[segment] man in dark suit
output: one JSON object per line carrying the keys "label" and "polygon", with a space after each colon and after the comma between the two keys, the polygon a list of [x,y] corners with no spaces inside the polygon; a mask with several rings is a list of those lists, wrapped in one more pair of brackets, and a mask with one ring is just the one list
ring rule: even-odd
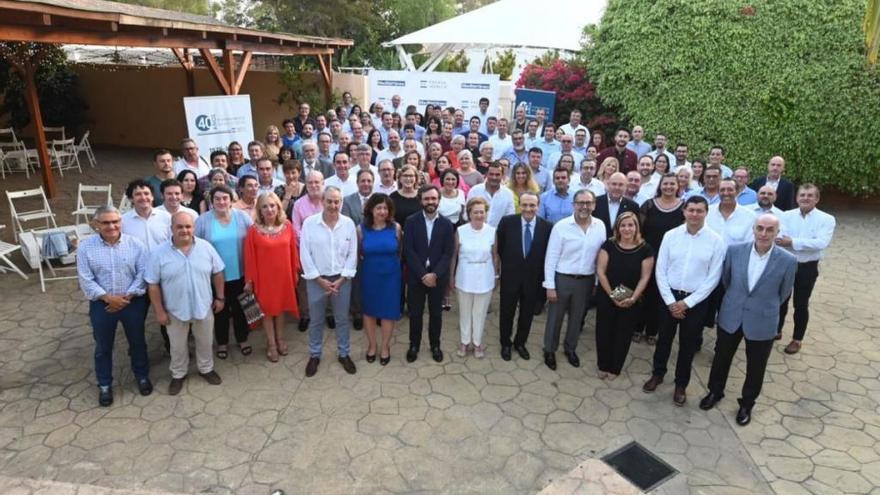
{"label": "man in dark suit", "polygon": [[[367,169],[359,169],[357,176],[357,183],[358,191],[349,195],[344,198],[341,213],[351,219],[356,226],[360,226],[363,221],[363,207],[368,199],[372,195],[374,178],[372,170]],[[360,268],[352,280],[350,310],[352,317],[352,324],[355,330],[361,330],[363,327],[363,322],[361,301]]]}
{"label": "man in dark suit", "polygon": [[732,360],[741,340],[746,339],[746,375],[736,417],[737,424],[744,426],[750,422],[753,405],[761,390],[766,367],[774,341],[780,305],[792,293],[797,265],[795,256],[783,249],[773,245],[780,228],[779,218],[772,214],[764,214],[757,218],[753,227],[754,242],[730,245],[721,271],[725,292],[719,313],[716,346],[708,386],[709,392],[700,403],[700,409],[709,410],[722,399]]}
{"label": "man in dark suit", "polygon": [[773,156],[768,163],[768,172],[766,176],[760,177],[751,182],[749,186],[752,190],[757,191],[765,185],[769,185],[775,189],[776,193],[776,200],[773,205],[783,211],[787,211],[796,207],[795,194],[795,187],[793,183],[783,177],[785,166],[785,160],[780,156]]}
{"label": "man in dark suit", "polygon": [[436,186],[428,185],[422,188],[419,193],[422,211],[409,216],[405,222],[404,235],[404,257],[407,269],[407,300],[410,325],[410,347],[406,355],[407,362],[413,362],[417,359],[422,336],[424,305],[427,297],[429,316],[429,340],[433,359],[437,362],[442,362],[443,354],[440,348],[440,339],[442,320],[442,300],[449,282],[451,261],[454,251],[454,226],[449,220],[438,214],[440,192]]}
{"label": "man in dark suit", "polygon": [[542,288],[544,263],[547,245],[553,225],[537,216],[539,198],[536,193],[526,192],[520,196],[521,215],[509,215],[502,218],[496,230],[496,247],[500,262],[500,334],[501,356],[506,361],[511,360],[511,338],[514,316],[518,304],[520,309],[517,324],[517,331],[512,346],[523,360],[531,358],[525,346]]}
{"label": "man in dark suit", "polygon": [[623,173],[618,172],[613,174],[607,181],[606,190],[606,194],[596,197],[596,205],[593,216],[603,221],[605,225],[606,233],[606,239],[611,237],[616,219],[620,214],[629,211],[639,214],[639,204],[632,200],[624,197],[627,182],[626,177]]}

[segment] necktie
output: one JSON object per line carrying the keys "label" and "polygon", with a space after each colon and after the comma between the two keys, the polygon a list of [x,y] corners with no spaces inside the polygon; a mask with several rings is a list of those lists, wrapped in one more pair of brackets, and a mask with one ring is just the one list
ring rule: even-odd
{"label": "necktie", "polygon": [[527,257],[530,252],[530,250],[533,238],[532,235],[530,222],[526,222],[526,229],[524,235],[524,257]]}

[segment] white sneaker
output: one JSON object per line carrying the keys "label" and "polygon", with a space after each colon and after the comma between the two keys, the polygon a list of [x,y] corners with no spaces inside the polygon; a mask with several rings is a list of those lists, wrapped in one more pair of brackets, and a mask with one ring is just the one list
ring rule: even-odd
{"label": "white sneaker", "polygon": [[485,348],[481,345],[475,348],[474,352],[474,356],[479,359],[481,359],[485,357]]}
{"label": "white sneaker", "polygon": [[464,344],[460,344],[460,345],[456,353],[457,357],[465,357],[467,353],[467,346]]}

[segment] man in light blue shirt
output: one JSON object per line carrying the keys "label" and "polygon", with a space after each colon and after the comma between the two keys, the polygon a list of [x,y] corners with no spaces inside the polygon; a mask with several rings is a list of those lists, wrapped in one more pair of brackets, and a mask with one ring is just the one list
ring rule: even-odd
{"label": "man in light blue shirt", "polygon": [[500,158],[508,160],[511,169],[518,163],[528,163],[529,157],[529,152],[526,146],[523,132],[515,129],[511,135],[512,146],[502,153]]}
{"label": "man in light blue shirt", "polygon": [[736,200],[739,205],[753,205],[758,202],[758,197],[756,191],[752,190],[748,185],[750,182],[750,175],[748,170],[744,167],[737,167],[733,173],[733,178],[737,185],[737,196]]}
{"label": "man in light blue shirt", "polygon": [[542,161],[543,155],[541,149],[535,146],[530,148],[528,154],[528,163],[535,181],[539,186],[542,193],[550,188],[552,184],[552,178],[550,172],[546,167],[542,166]]}
{"label": "man in light blue shirt", "polygon": [[219,385],[222,380],[214,370],[213,353],[213,313],[222,310],[225,300],[223,271],[225,266],[219,254],[209,242],[195,237],[193,219],[182,211],[172,216],[172,239],[151,253],[144,278],[149,285],[149,295],[159,323],[167,326],[170,342],[170,369],[172,377],[169,387],[169,395],[177,395],[181,390],[189,366],[188,336],[190,329],[195,339],[196,356],[199,373],[211,385]]}
{"label": "man in light blue shirt", "polygon": [[725,151],[723,147],[719,145],[715,145],[710,148],[710,151],[708,157],[709,165],[717,165],[721,171],[721,178],[729,178],[733,176],[733,171],[728,166],[723,163],[725,156]]}
{"label": "man in light blue shirt", "polygon": [[554,224],[564,218],[571,216],[573,212],[572,194],[569,191],[570,178],[568,170],[556,168],[553,173],[553,180],[554,188],[546,191],[541,196],[538,214],[541,217]]}
{"label": "man in light blue shirt", "polygon": [[[533,143],[533,146],[540,148],[542,151],[542,164],[546,167],[548,167],[548,161],[551,155],[560,151],[561,149],[561,145],[555,138],[555,126],[551,123],[546,123],[544,127],[544,138],[541,140]],[[552,167],[548,168],[555,168],[555,163]]]}
{"label": "man in light blue shirt", "polygon": [[644,141],[644,130],[642,126],[636,125],[632,130],[632,139],[626,145],[627,148],[636,153],[637,157],[640,158],[644,155],[651,152],[652,146]]}

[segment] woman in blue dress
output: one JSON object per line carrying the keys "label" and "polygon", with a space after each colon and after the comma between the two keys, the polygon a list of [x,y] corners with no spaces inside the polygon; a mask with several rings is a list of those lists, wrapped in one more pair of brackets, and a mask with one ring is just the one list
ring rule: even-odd
{"label": "woman in blue dress", "polygon": [[365,329],[368,341],[366,356],[367,362],[375,362],[378,344],[376,335],[377,319],[381,319],[382,343],[379,359],[381,365],[387,365],[390,360],[390,349],[391,339],[395,324],[400,319],[401,277],[400,253],[402,233],[401,227],[394,220],[394,205],[389,196],[381,193],[375,193],[368,199],[363,211],[363,224],[357,228],[362,260],[361,271],[362,305]]}

